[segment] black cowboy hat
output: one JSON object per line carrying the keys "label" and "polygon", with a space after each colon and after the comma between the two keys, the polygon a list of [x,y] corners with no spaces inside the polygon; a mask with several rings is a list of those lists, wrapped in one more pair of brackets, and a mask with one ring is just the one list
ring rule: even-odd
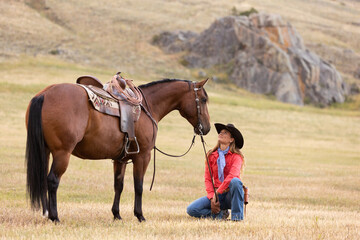
{"label": "black cowboy hat", "polygon": [[216,123],[214,124],[218,133],[222,132],[220,131],[224,129],[225,129],[230,132],[232,136],[235,140],[235,144],[237,148],[241,149],[242,148],[244,144],[244,140],[242,135],[240,131],[232,124],[230,124],[230,123],[226,125],[220,123]]}

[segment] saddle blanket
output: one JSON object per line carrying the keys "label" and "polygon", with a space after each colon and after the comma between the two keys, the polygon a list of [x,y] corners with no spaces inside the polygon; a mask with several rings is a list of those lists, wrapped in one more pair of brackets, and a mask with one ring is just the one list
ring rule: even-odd
{"label": "saddle blanket", "polygon": [[85,89],[88,95],[89,99],[93,106],[96,110],[102,113],[108,114],[108,115],[120,117],[120,111],[118,102],[114,99],[109,97],[110,98],[101,97],[96,94],[87,86],[79,84],[77,84]]}
{"label": "saddle blanket", "polygon": [[124,117],[128,118],[131,113],[133,121],[137,121],[139,118],[141,110],[140,106],[136,106],[131,104],[122,102],[122,110],[119,104],[119,101],[115,99],[103,89],[96,87],[87,85],[77,84],[85,89],[88,95],[90,101],[95,109],[100,112],[106,114],[113,116],[120,117],[124,118]]}

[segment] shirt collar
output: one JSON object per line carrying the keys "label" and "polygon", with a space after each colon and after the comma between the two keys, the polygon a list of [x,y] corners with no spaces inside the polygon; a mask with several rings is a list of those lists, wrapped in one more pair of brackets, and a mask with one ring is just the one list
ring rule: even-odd
{"label": "shirt collar", "polygon": [[[215,155],[213,156],[218,157],[218,153],[219,152],[216,151],[212,152],[212,155]],[[229,150],[227,154],[225,156],[229,155],[230,157],[233,153]]]}

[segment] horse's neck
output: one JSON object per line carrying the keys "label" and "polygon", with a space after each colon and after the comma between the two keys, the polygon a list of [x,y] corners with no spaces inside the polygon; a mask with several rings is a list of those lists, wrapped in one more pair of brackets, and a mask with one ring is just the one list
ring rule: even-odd
{"label": "horse's neck", "polygon": [[169,113],[174,110],[178,108],[183,96],[189,89],[188,85],[183,82],[175,82],[173,83],[161,83],[142,89],[150,108],[154,119],[158,122]]}

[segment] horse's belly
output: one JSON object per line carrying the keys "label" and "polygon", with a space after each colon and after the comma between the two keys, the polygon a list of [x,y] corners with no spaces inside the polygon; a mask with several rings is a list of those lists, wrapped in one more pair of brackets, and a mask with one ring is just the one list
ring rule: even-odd
{"label": "horse's belly", "polygon": [[108,146],[103,144],[99,142],[93,142],[90,144],[85,141],[86,142],[79,142],[76,146],[72,153],[74,155],[80,158],[85,159],[111,159],[115,158],[120,155],[122,147],[121,145],[115,146],[116,145]]}

